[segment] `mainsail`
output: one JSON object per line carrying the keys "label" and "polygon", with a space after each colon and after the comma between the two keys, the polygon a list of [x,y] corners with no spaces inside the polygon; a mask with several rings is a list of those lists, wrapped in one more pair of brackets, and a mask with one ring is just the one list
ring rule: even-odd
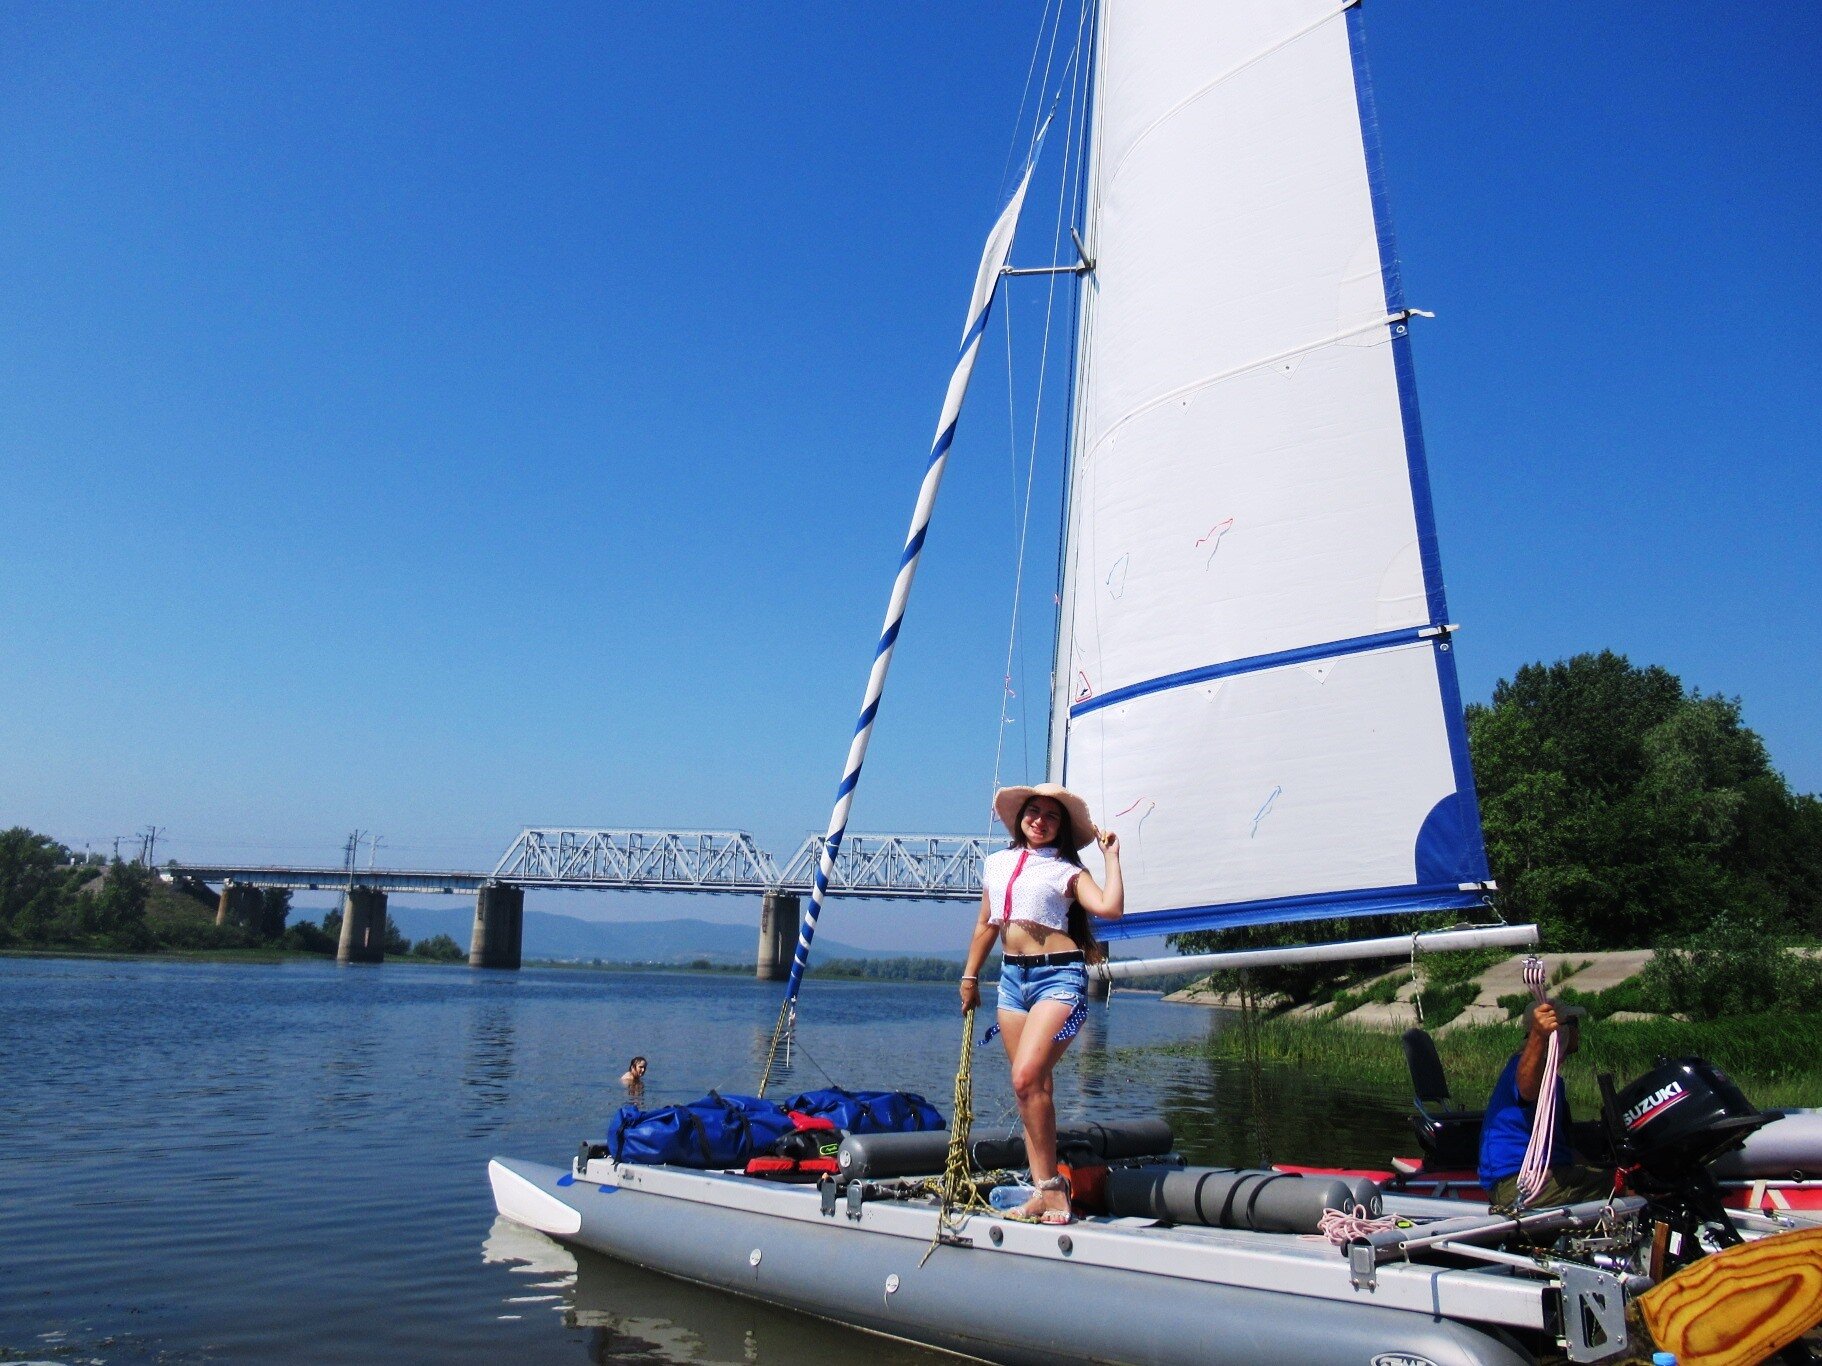
{"label": "mainsail", "polygon": [[1051,776],[1079,792],[1123,841],[1127,918],[1100,928],[1113,937],[1386,912],[1479,907],[1490,886],[1464,732],[1413,380],[1408,320],[1385,204],[1359,9],[1322,0],[1241,5],[1192,0],[1106,0],[1099,21],[1087,239],[1096,267],[1084,286],[1052,725]]}

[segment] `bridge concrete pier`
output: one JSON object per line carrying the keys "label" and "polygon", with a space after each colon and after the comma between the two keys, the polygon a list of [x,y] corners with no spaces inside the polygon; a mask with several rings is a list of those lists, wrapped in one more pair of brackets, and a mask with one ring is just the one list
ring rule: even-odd
{"label": "bridge concrete pier", "polygon": [[1111,980],[1090,974],[1087,985],[1087,996],[1090,1001],[1099,1002],[1105,1002],[1110,998],[1111,990]]}
{"label": "bridge concrete pier", "polygon": [[228,880],[223,883],[218,900],[218,906],[214,922],[217,926],[250,924],[254,916],[255,908],[261,900],[260,888]]}
{"label": "bridge concrete pier", "polygon": [[337,963],[378,963],[383,961],[387,912],[387,896],[384,892],[365,887],[348,887],[343,897],[341,930],[337,954]]}
{"label": "bridge concrete pier", "polygon": [[490,881],[478,890],[469,961],[471,967],[516,970],[521,967],[524,888]]}
{"label": "bridge concrete pier", "polygon": [[787,977],[798,939],[801,902],[798,895],[781,892],[768,892],[763,895],[756,964],[757,980],[778,980]]}

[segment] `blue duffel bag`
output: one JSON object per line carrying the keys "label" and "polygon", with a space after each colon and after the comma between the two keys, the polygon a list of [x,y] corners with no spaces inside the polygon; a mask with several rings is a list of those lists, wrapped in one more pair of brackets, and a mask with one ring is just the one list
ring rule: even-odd
{"label": "blue duffel bag", "polygon": [[765,1151],[795,1127],[787,1114],[774,1103],[755,1097],[735,1096],[723,1097],[712,1091],[706,1098],[686,1105],[671,1105],[648,1111],[626,1104],[609,1121],[606,1144],[615,1160],[638,1164],[663,1164],[705,1169],[743,1167],[750,1158]]}
{"label": "blue duffel bag", "polygon": [[918,1094],[899,1091],[873,1091],[849,1092],[837,1086],[796,1095],[784,1104],[787,1110],[830,1120],[839,1128],[856,1134],[918,1132],[943,1129],[947,1124],[935,1107]]}

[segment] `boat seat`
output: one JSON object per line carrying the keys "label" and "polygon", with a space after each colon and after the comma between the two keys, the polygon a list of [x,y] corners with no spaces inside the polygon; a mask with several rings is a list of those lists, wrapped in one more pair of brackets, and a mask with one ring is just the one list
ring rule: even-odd
{"label": "boat seat", "polygon": [[1419,1027],[1404,1032],[1402,1043],[1414,1093],[1413,1130],[1423,1152],[1428,1169],[1474,1169],[1478,1164],[1484,1111],[1461,1109],[1453,1104],[1444,1068],[1431,1035]]}

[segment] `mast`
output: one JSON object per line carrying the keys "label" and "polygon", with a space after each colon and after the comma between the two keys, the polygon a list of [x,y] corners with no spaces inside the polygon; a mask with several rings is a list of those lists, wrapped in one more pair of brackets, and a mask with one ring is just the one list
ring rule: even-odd
{"label": "mast", "polygon": [[[1049,726],[1046,747],[1046,780],[1061,784],[1066,767],[1073,642],[1072,624],[1075,581],[1069,549],[1076,496],[1076,454],[1082,443],[1082,410],[1078,396],[1086,391],[1086,371],[1092,360],[1092,316],[1096,291],[1095,276],[1091,267],[1076,278],[1077,325],[1073,342],[1069,429],[1058,548],[1057,611],[1053,640]],[[1096,196],[1101,102],[1099,88],[1104,67],[1101,57],[1104,10],[1100,0],[1086,0],[1093,6],[1088,89],[1088,130],[1082,150],[1082,177],[1079,189],[1081,237],[1087,261],[1092,262],[1098,251],[1096,225],[1098,203]]]}

